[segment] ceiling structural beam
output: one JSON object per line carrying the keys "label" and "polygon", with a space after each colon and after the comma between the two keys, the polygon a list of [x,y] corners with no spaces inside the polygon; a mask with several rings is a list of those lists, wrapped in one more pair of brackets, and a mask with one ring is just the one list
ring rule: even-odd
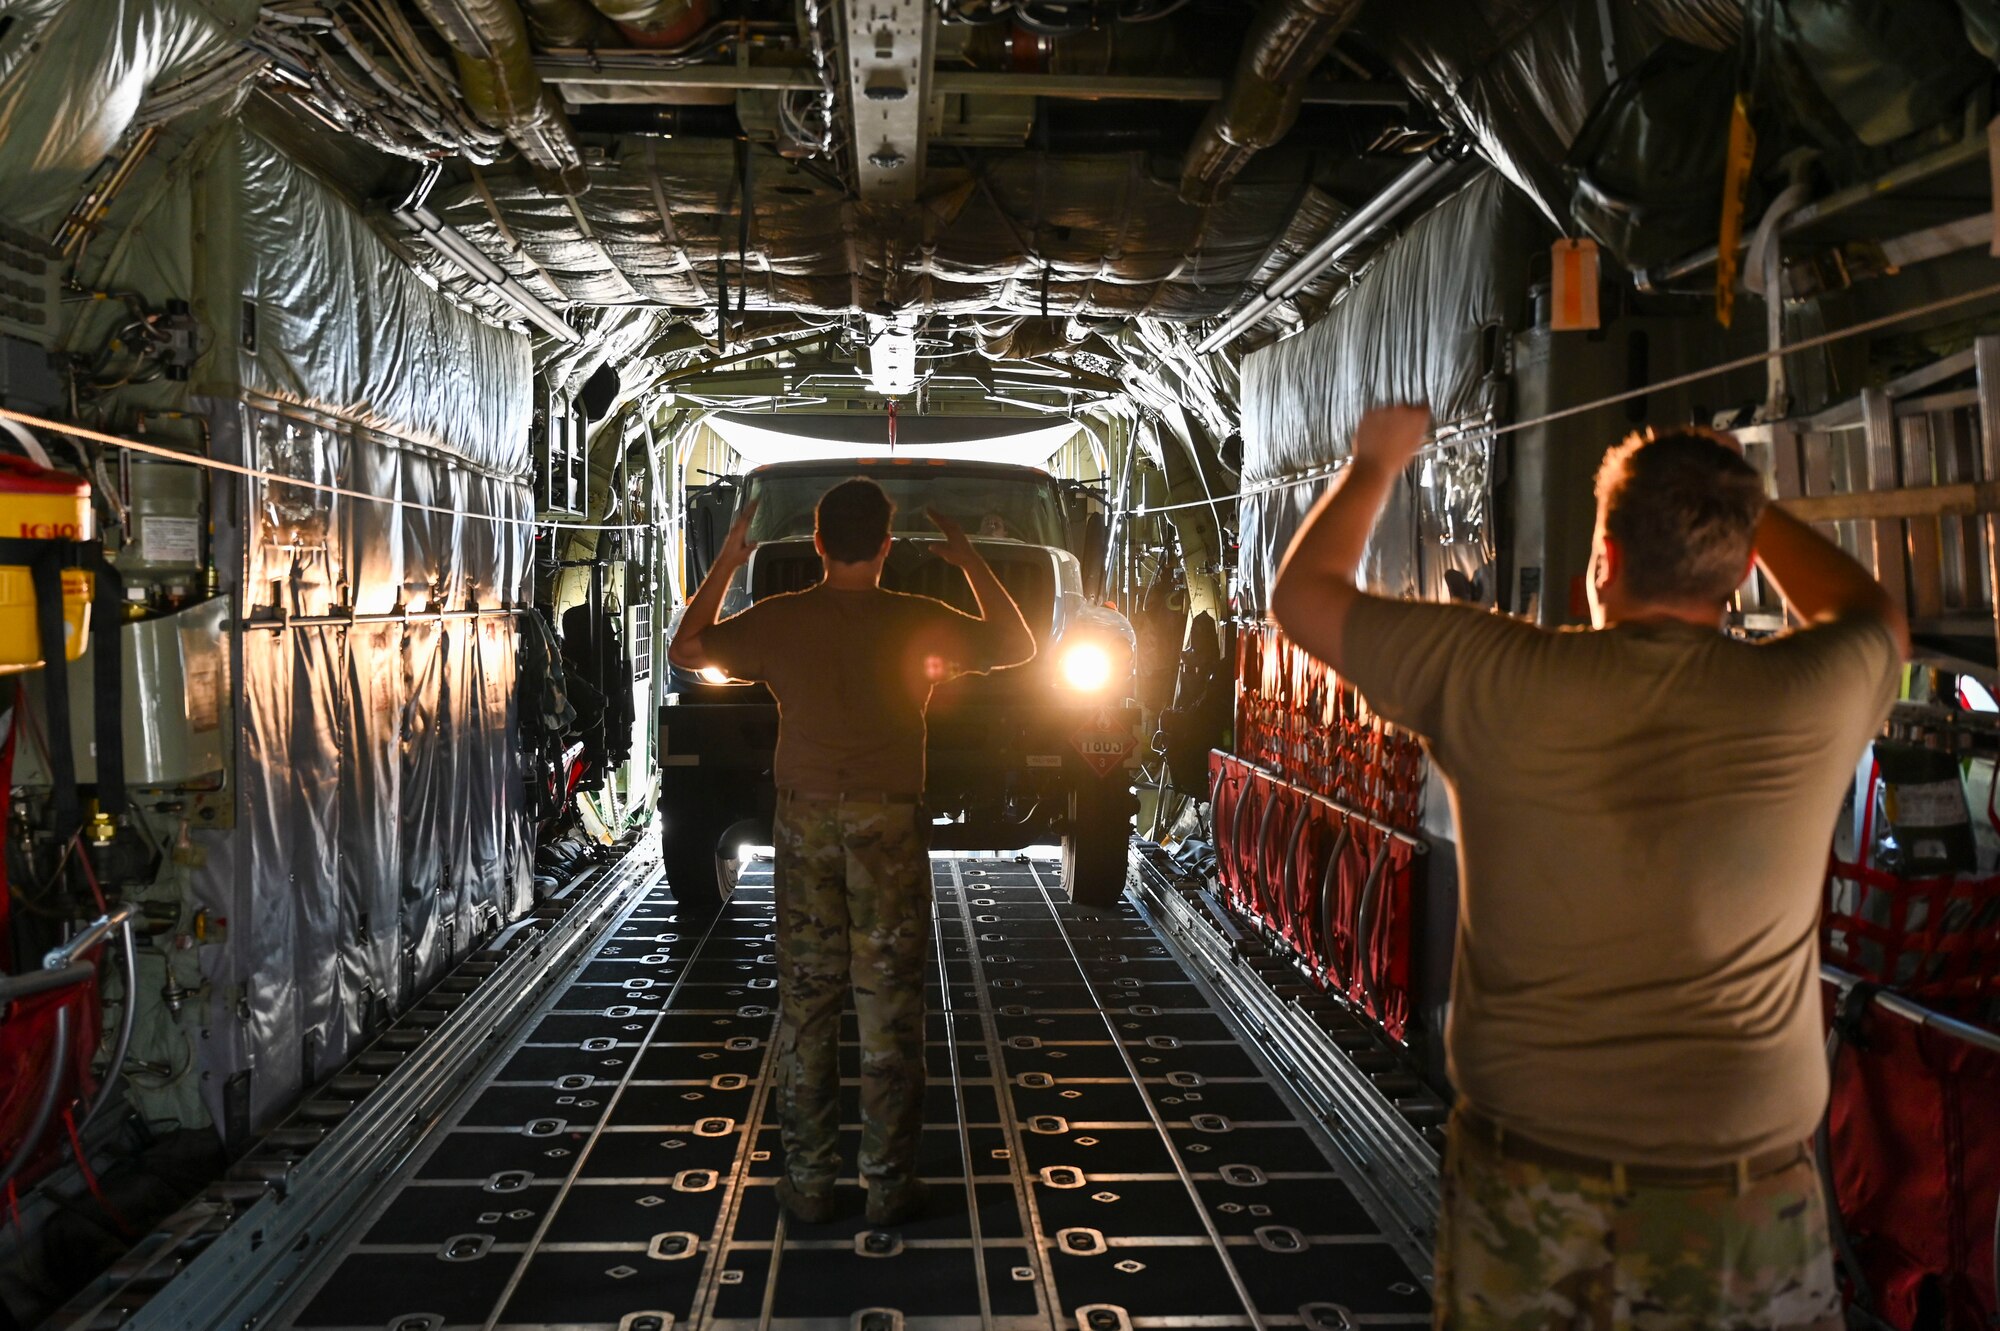
{"label": "ceiling structural beam", "polygon": [[[558,84],[609,88],[626,87],[652,95],[680,92],[749,91],[815,91],[820,87],[810,71],[802,68],[712,65],[674,67],[641,58],[637,52],[595,56],[555,54],[538,57],[534,67],[544,80]],[[930,90],[937,96],[1032,96],[1060,100],[1141,100],[1211,102],[1221,98],[1226,86],[1221,79],[1112,75],[1025,74],[954,70],[934,71]],[[1301,99],[1307,105],[1373,105],[1399,108],[1408,106],[1408,92],[1396,83],[1355,81],[1307,84]]]}
{"label": "ceiling structural beam", "polygon": [[1196,354],[1205,355],[1222,347],[1295,298],[1313,279],[1391,224],[1435,186],[1456,172],[1460,163],[1445,155],[1428,153],[1421,156],[1351,214],[1330,233],[1283,270],[1196,346]]}
{"label": "ceiling structural beam", "polygon": [[929,103],[933,93],[933,68],[937,10],[928,0],[841,0],[845,65],[858,190],[862,202],[914,202],[923,175]]}
{"label": "ceiling structural beam", "polygon": [[817,91],[820,85],[810,70],[800,67],[764,67],[729,64],[674,66],[636,58],[640,53],[621,53],[618,59],[577,55],[546,55],[536,58],[535,68],[546,81],[564,85],[627,86],[655,91]]}
{"label": "ceiling structural beam", "polygon": [[[678,392],[696,395],[763,397],[797,392],[846,393],[852,396],[891,397],[873,384],[869,376],[854,366],[836,363],[803,363],[790,366],[710,369],[704,366],[698,372],[674,378],[669,386]],[[1049,405],[1059,405],[1072,398],[1094,399],[1114,395],[1103,387],[1057,384],[1010,375],[1003,369],[986,376],[957,373],[934,373],[925,384],[928,392],[957,390],[975,394],[1006,392],[1021,398],[1049,397]]]}
{"label": "ceiling structural beam", "polygon": [[457,231],[420,204],[405,203],[392,211],[393,218],[415,238],[423,241],[442,259],[458,269],[472,283],[549,335],[571,345],[581,341],[581,335],[554,311]]}
{"label": "ceiling structural beam", "polygon": [[[1216,101],[1224,94],[1225,82],[1219,79],[1114,75],[1020,74],[999,72],[945,71],[938,73],[935,88],[940,95],[1011,95],[1073,100],[1125,100]],[[1397,84],[1357,81],[1308,85],[1301,96],[1305,104],[1407,107],[1408,90]]]}

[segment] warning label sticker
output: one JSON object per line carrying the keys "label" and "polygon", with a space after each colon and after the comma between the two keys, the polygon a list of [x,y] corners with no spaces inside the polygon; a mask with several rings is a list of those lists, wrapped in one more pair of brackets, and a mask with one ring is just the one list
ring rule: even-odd
{"label": "warning label sticker", "polygon": [[1100,776],[1108,775],[1112,769],[1123,765],[1136,749],[1137,741],[1131,727],[1109,709],[1099,709],[1089,721],[1071,736],[1071,745]]}
{"label": "warning label sticker", "polygon": [[142,516],[139,524],[138,541],[140,559],[145,563],[159,565],[198,565],[200,557],[200,522],[192,518],[157,516]]}

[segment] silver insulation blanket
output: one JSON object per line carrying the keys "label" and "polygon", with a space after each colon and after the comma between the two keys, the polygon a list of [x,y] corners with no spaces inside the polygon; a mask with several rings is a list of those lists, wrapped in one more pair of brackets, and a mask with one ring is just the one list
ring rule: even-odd
{"label": "silver insulation blanket", "polygon": [[[1327,479],[1281,484],[1347,457],[1354,426],[1369,407],[1390,402],[1429,402],[1441,427],[1486,422],[1504,406],[1504,386],[1496,360],[1525,306],[1527,264],[1547,238],[1531,204],[1502,175],[1487,171],[1424,216],[1380,254],[1327,317],[1298,335],[1249,354],[1242,365],[1243,452],[1239,605],[1249,611],[1265,606],[1271,580],[1299,521],[1324,489]],[[1442,448],[1401,481],[1370,547],[1365,577],[1372,588],[1391,595],[1444,594],[1448,567],[1470,576],[1492,550],[1490,443]]]}
{"label": "silver insulation blanket", "polygon": [[[203,174],[206,325],[222,332],[209,373],[233,379],[237,429],[217,429],[216,448],[260,470],[381,497],[374,502],[261,479],[241,483],[241,608],[247,622],[420,612],[411,622],[301,624],[241,631],[240,853],[235,857],[235,983],[248,998],[249,1062],[224,1122],[258,1131],[349,1058],[387,1015],[407,1007],[457,958],[530,905],[530,846],[515,758],[515,624],[510,609],[526,599],[534,501],[526,480],[531,369],[527,338],[480,322],[423,285],[334,190],[252,134],[232,127]],[[254,344],[242,335],[244,305],[254,306]]]}
{"label": "silver insulation blanket", "polygon": [[[94,280],[191,301],[203,338],[192,382],[171,387],[209,422],[211,454],[286,480],[209,473],[214,556],[225,598],[234,825],[199,827],[185,910],[208,912],[195,1064],[207,1109],[233,1144],[274,1124],[306,1089],[338,1069],[389,1015],[411,1005],[458,958],[531,904],[531,848],[516,757],[515,608],[527,599],[534,505],[528,474],[531,364],[528,338],[477,319],[419,280],[341,192],[237,122],[203,135],[103,252],[114,257]],[[329,494],[286,479],[340,487],[370,498]]]}
{"label": "silver insulation blanket", "polygon": [[0,217],[43,234],[70,209],[86,179],[119,145],[129,126],[188,104],[181,96],[158,97],[166,91],[210,95],[189,81],[235,62],[247,65],[244,41],[256,24],[260,0],[9,0],[0,10],[12,22],[0,44],[0,179],[8,183],[0,202]]}
{"label": "silver insulation blanket", "polygon": [[860,205],[807,175],[758,157],[751,173],[746,251],[743,184],[732,141],[675,139],[672,153],[640,149],[591,165],[591,190],[578,201],[551,199],[529,180],[490,173],[480,187],[441,188],[431,206],[541,298],[618,304],[643,301],[714,307],[724,269],[733,304],[746,297],[750,309],[787,308],[835,312],[887,302],[957,312],[1199,318],[1222,313],[1244,283],[1260,280],[1325,230],[1332,204],[1312,188],[1309,154],[1262,153],[1216,204],[1188,205],[1144,153],[1006,154],[970,166],[941,159],[928,169],[920,205]]}
{"label": "silver insulation blanket", "polygon": [[345,419],[452,453],[494,473],[522,476],[528,468],[531,368],[528,338],[483,322],[440,298],[336,192],[249,130],[233,125],[206,171],[208,276],[206,321],[221,339],[210,355],[209,373],[226,377],[241,390],[283,402],[330,406]]}
{"label": "silver insulation blanket", "polygon": [[1358,35],[1385,55],[1419,98],[1474,139],[1482,156],[1533,198],[1551,220],[1567,224],[1569,190],[1561,172],[1563,160],[1586,116],[1607,88],[1669,37],[1718,51],[1733,46],[1742,26],[1742,0],[1408,0],[1396,4],[1369,6],[1355,28]]}

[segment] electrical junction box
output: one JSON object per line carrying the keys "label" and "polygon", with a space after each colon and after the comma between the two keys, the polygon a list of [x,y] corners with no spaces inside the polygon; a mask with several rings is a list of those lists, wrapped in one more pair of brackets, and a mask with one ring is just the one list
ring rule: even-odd
{"label": "electrical junction box", "polygon": [[0,225],[0,332],[24,338],[45,348],[52,345],[57,334],[62,267],[60,258],[39,239],[10,227]]}
{"label": "electrical junction box", "polygon": [[[224,631],[230,598],[216,597],[170,615],[127,623],[93,634],[90,649],[69,667],[73,756],[79,782],[95,781],[94,655],[115,636],[123,652],[123,731],[128,787],[178,792],[187,805],[190,822],[197,827],[225,827],[232,820],[233,783],[226,778],[234,748],[228,646]],[[15,784],[46,789],[50,779],[35,743],[26,737],[16,747]],[[40,671],[26,677],[33,725],[46,730]]]}
{"label": "electrical junction box", "polygon": [[65,394],[62,378],[51,363],[49,354],[41,345],[0,333],[0,406],[47,417],[63,414]]}

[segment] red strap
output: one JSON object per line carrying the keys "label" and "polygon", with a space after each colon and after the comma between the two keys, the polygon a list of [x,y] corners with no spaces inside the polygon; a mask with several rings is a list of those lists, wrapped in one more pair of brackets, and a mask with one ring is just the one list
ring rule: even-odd
{"label": "red strap", "polygon": [[87,1159],[71,1109],[66,1106],[62,1112],[62,1119],[79,1170],[90,1193],[123,1236],[129,1238],[137,1237],[135,1232],[105,1195]]}

